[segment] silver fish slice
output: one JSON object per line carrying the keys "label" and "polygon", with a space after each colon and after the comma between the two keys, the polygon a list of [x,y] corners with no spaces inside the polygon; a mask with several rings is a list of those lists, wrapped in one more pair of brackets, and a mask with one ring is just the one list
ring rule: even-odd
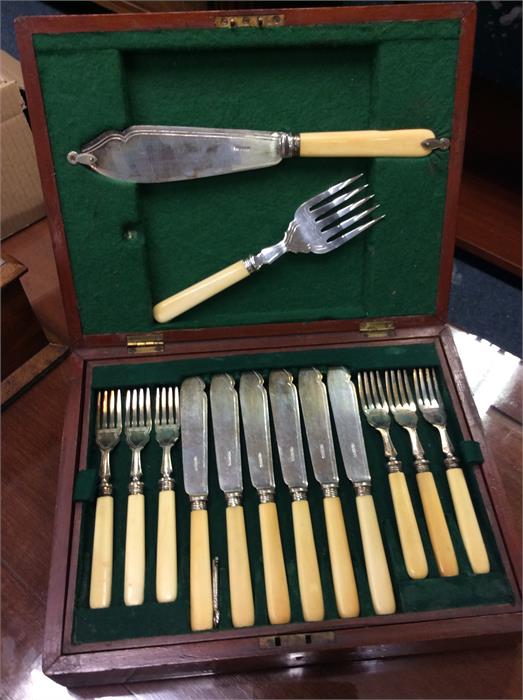
{"label": "silver fish slice", "polygon": [[345,181],[336,184],[305,202],[298,208],[281,241],[262,250],[257,254],[236,262],[202,281],[156,304],[153,309],[154,319],[161,324],[167,322],[252,274],[264,265],[271,264],[287,252],[324,254],[336,249],[354,238],[382,219],[384,215],[369,219],[367,217],[378,208],[380,204],[374,204],[367,209],[362,206],[374,198],[373,194],[357,198],[369,185],[365,185],[351,189],[347,189],[364,174],[360,174]]}

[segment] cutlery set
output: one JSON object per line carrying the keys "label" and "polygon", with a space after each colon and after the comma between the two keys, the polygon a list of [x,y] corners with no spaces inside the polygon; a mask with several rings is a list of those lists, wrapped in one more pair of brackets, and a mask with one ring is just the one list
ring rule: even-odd
{"label": "cutlery set", "polygon": [[145,569],[145,504],[140,453],[153,435],[162,449],[159,489],[156,564],[156,598],[159,603],[175,601],[177,594],[177,554],[175,498],[171,451],[181,434],[184,486],[190,501],[189,581],[190,623],[192,631],[212,629],[217,617],[215,560],[211,560],[208,513],[209,484],[208,473],[209,407],[219,486],[224,495],[231,619],[234,628],[254,625],[255,611],[246,528],[242,502],[243,490],[241,444],[241,423],[251,482],[257,492],[264,582],[269,623],[282,625],[291,621],[289,588],[277,508],[270,415],[282,476],[290,495],[295,558],[303,620],[318,621],[325,617],[323,590],[308,497],[309,486],[306,465],[306,443],[314,477],[321,486],[329,559],[337,611],[341,619],[360,615],[360,604],[350,547],[358,533],[347,533],[338,490],[340,480],[335,449],[334,425],[341,461],[354,490],[366,574],[374,613],[382,615],[396,612],[396,601],[372,489],[358,401],[369,425],[381,434],[393,508],[406,572],[412,580],[428,577],[428,563],[403,468],[390,434],[391,417],[409,436],[420,499],[438,571],[443,578],[459,575],[458,563],[436,483],[417,431],[418,412],[438,431],[450,493],[461,537],[474,574],[488,573],[489,561],[466,481],[446,429],[446,414],[434,369],[361,371],[354,378],[345,367],[334,367],[324,374],[315,368],[301,369],[296,378],[286,369],[270,370],[267,381],[256,371],[242,372],[238,386],[229,374],[214,374],[208,388],[202,377],[188,377],[177,387],[156,388],[154,421],[149,387],[126,391],[124,418],[121,391],[107,390],[98,393],[95,423],[95,440],[101,452],[99,494],[96,505],[89,607],[102,608],[111,605],[113,542],[113,500],[109,457],[124,432],[131,455],[125,542],[124,601],[128,607],[144,603]]}

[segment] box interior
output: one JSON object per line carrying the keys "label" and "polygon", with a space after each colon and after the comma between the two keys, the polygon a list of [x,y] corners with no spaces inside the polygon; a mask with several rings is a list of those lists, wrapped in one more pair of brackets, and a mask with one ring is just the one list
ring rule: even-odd
{"label": "box interior", "polygon": [[[160,604],[155,601],[155,573],[157,506],[161,453],[153,434],[142,453],[146,506],[146,576],[144,605],[127,608],[123,602],[124,552],[127,491],[131,455],[123,437],[111,456],[115,509],[113,588],[111,607],[101,610],[90,610],[88,603],[95,504],[91,502],[83,504],[72,640],[76,643],[97,642],[152,636],[189,633],[189,502],[184,490],[180,442],[172,451],[176,487],[178,567],[178,598],[174,603]],[[457,577],[443,578],[438,574],[420,502],[408,437],[405,431],[393,423],[391,434],[403,465],[429,566],[429,576],[422,580],[411,580],[406,573],[394,516],[381,438],[361,416],[375,502],[397,602],[397,612],[422,612],[430,610],[512,603],[513,597],[477,485],[473,466],[462,462],[491,563],[490,573],[476,576],[471,571],[457,526],[446,478],[437,431],[420,417],[418,425],[420,438],[434,474],[458,560],[460,573]],[[97,471],[100,456],[94,440],[94,417],[97,391],[101,389],[177,385],[187,376],[199,375],[208,383],[214,373],[228,372],[237,379],[244,370],[258,369],[267,377],[270,369],[285,367],[297,378],[298,368],[316,366],[323,371],[331,366],[344,365],[354,373],[363,369],[435,367],[447,410],[449,434],[459,453],[464,442],[443,376],[434,344],[417,343],[408,345],[380,347],[359,347],[242,355],[94,367],[91,388],[89,446],[85,468]],[[232,626],[230,617],[224,497],[218,486],[210,414],[209,423],[209,523],[212,555],[220,559],[219,592],[220,620],[218,630],[229,630]],[[266,608],[258,515],[258,496],[250,481],[242,429],[244,506],[255,606],[255,626],[268,624]],[[335,436],[341,499],[360,600],[362,618],[374,615],[366,576],[353,490],[345,472]],[[272,430],[277,505],[290,593],[293,623],[302,621],[293,537],[290,495],[282,479],[274,435]],[[309,490],[308,494],[324,595],[325,619],[337,619],[323,512],[321,488],[314,477],[305,440]]]}
{"label": "box interior", "polygon": [[[294,131],[429,128],[438,136],[451,138],[460,21],[406,21],[228,30],[162,30],[34,35],[34,42],[58,189],[83,334],[145,332],[167,328],[200,328],[265,323],[433,314],[436,306],[449,152],[435,152],[424,158],[301,158],[286,160],[274,167],[232,175],[153,185],[138,185],[111,180],[66,160],[67,152],[78,149],[104,131],[140,124],[183,125]],[[387,218],[350,243],[327,255],[289,255],[167,325],[153,322],[153,304],[280,239],[299,204],[333,184],[362,172]]]}

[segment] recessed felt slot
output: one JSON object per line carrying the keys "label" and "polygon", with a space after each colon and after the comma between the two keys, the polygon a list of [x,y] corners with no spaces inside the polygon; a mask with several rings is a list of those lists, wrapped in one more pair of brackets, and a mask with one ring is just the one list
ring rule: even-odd
{"label": "recessed felt slot", "polygon": [[[146,576],[144,605],[131,608],[123,606],[123,569],[127,491],[131,455],[123,436],[112,457],[115,509],[113,591],[111,608],[90,611],[88,604],[94,513],[94,503],[84,503],[80,537],[72,642],[79,643],[189,633],[188,573],[189,569],[189,505],[183,486],[180,444],[173,451],[174,478],[176,482],[179,598],[173,603],[161,604],[155,603],[156,522],[161,453],[153,434],[142,454],[146,505]],[[432,468],[458,559],[460,575],[444,579],[438,575],[420,503],[407,436],[398,426],[392,424],[391,435],[402,461],[429,565],[428,578],[417,581],[408,578],[402,558],[392,505],[381,438],[363,419],[362,423],[376,506],[399,612],[423,612],[439,609],[510,603],[512,596],[472,468],[463,466],[490,560],[490,574],[472,575],[458,530],[444,470],[443,459],[436,430],[419,417],[419,434]],[[434,345],[428,344],[286,352],[94,367],[91,389],[91,421],[86,468],[97,470],[100,457],[94,441],[94,408],[97,390],[105,388],[178,385],[185,377],[199,375],[208,384],[214,373],[228,372],[238,381],[241,371],[257,369],[267,378],[270,369],[285,367],[297,377],[299,368],[315,366],[324,371],[331,366],[344,365],[351,370],[396,368],[435,367],[443,394],[451,439],[457,448],[463,439],[442,374]],[[221,617],[218,631],[231,629],[229,602],[225,521],[225,501],[218,484],[210,419],[209,446],[209,518],[212,556],[220,557],[219,600]],[[258,514],[258,498],[250,480],[243,443],[244,509],[255,604],[255,626],[267,624]],[[373,614],[366,577],[353,489],[346,476],[337,443],[335,439],[340,483],[340,494],[360,599],[362,618]],[[314,478],[305,441],[310,505],[325,605],[325,619],[337,619],[323,512],[321,488]],[[272,430],[277,502],[290,593],[292,622],[302,622],[292,531],[291,505],[288,490],[282,480],[277,450]]]}

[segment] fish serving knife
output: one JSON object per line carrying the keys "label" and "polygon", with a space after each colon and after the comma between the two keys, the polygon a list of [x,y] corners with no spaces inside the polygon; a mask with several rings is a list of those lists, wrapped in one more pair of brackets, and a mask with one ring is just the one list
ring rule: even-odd
{"label": "fish serving knife", "polygon": [[226,519],[231,617],[234,628],[254,625],[254,605],[244,515],[242,504],[243,484],[242,478],[238,397],[232,377],[226,373],[213,376],[210,387],[211,412],[217,468],[220,487],[225,494],[226,504]]}
{"label": "fish serving knife", "polygon": [[211,629],[213,625],[213,601],[207,503],[208,495],[208,435],[207,396],[205,392],[205,384],[200,377],[190,377],[183,381],[180,388],[180,405],[183,471],[185,488],[190,500],[190,618],[191,630],[196,631]]}
{"label": "fish serving knife", "polygon": [[371,489],[371,477],[367,461],[356,391],[349,372],[345,367],[331,368],[327,374],[327,385],[339,444],[346,472],[355,489],[357,510],[361,533],[367,576],[374,610],[378,614],[390,614],[395,612],[396,607],[393,589]]}
{"label": "fish serving knife", "polygon": [[72,150],[66,156],[71,165],[81,164],[100,174],[113,179],[141,183],[155,183],[187,180],[268,167],[279,163],[282,159],[296,156],[307,157],[375,157],[379,156],[416,157],[428,156],[434,149],[449,149],[449,139],[435,137],[434,132],[428,129],[348,131],[292,134],[284,132],[278,132],[180,126],[135,125],[121,131],[106,131],[83,146],[79,152]]}
{"label": "fish serving knife", "polygon": [[301,430],[298,397],[292,374],[285,370],[272,370],[269,376],[269,392],[280,461],[283,477],[291,493],[294,537],[302,613],[305,621],[317,621],[324,619],[324,606],[319,568],[307,495],[308,486]]}
{"label": "fish serving knife", "polygon": [[241,373],[239,391],[242,420],[251,480],[258,493],[259,499],[259,513],[265,586],[268,616],[271,624],[287,624],[291,618],[290,602],[275,496],[275,485],[272,456],[267,392],[264,386],[263,377],[256,371]]}
{"label": "fish serving knife", "polygon": [[315,477],[321,485],[324,497],[323,502],[331,566],[337,609],[340,617],[354,617],[359,615],[359,602],[348,540],[338,490],[339,479],[336,462],[326,387],[323,381],[322,373],[316,368],[300,370],[298,382],[300,403],[305,425],[308,445]]}

